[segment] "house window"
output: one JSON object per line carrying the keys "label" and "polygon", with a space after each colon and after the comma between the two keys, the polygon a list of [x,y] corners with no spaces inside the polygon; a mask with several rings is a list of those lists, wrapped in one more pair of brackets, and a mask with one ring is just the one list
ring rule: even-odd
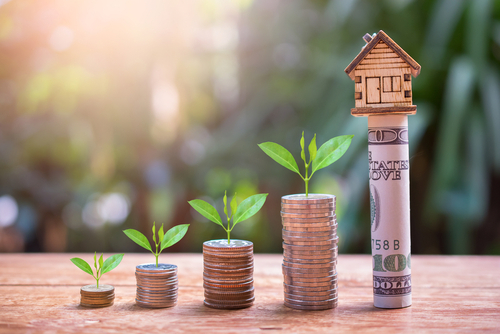
{"label": "house window", "polygon": [[411,75],[409,74],[404,74],[404,81],[411,81]]}
{"label": "house window", "polygon": [[355,83],[361,83],[362,81],[361,76],[355,76]]}
{"label": "house window", "polygon": [[384,76],[383,79],[383,92],[400,92],[401,90],[401,77],[399,76]]}

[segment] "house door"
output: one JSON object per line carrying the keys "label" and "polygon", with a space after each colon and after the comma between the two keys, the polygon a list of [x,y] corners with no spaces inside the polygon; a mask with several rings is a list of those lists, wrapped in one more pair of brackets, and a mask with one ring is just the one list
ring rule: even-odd
{"label": "house door", "polygon": [[366,78],[367,94],[367,102],[368,104],[373,103],[380,103],[381,101],[380,81],[380,77],[373,77],[369,78]]}

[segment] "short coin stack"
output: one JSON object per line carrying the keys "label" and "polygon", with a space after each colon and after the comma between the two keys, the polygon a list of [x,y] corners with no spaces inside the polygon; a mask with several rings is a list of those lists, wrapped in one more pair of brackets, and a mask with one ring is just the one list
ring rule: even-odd
{"label": "short coin stack", "polygon": [[283,265],[285,305],[291,308],[306,310],[319,310],[335,308],[338,301],[336,264],[338,252],[336,231],[337,225],[335,211],[335,195],[310,194],[306,198],[305,194],[282,196],[281,212],[283,228],[282,232],[283,240],[284,258]]}
{"label": "short coin stack", "polygon": [[158,264],[157,268],[155,264],[143,264],[136,266],[136,278],[137,282],[136,301],[137,305],[146,308],[161,308],[172,307],[177,303],[178,289],[177,266],[170,264]]}
{"label": "short coin stack", "polygon": [[253,243],[245,240],[231,240],[229,245],[227,239],[205,241],[203,247],[204,269],[203,278],[205,299],[204,304],[209,307],[220,309],[239,309],[252,306],[255,299],[254,295],[253,280]]}
{"label": "short coin stack", "polygon": [[113,305],[115,296],[114,291],[114,287],[110,285],[101,284],[98,289],[96,285],[87,285],[82,287],[80,291],[81,293],[81,299],[80,306],[95,308],[106,307]]}

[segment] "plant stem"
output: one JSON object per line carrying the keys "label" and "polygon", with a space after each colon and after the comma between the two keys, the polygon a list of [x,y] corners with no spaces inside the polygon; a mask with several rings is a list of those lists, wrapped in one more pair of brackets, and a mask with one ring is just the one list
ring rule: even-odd
{"label": "plant stem", "polygon": [[96,279],[97,284],[96,285],[98,290],[99,286],[99,278]]}
{"label": "plant stem", "polygon": [[310,179],[308,176],[308,174],[309,164],[306,164],[305,167],[305,179],[304,177],[305,185],[306,193],[306,197],[308,197],[308,183]]}
{"label": "plant stem", "polygon": [[229,229],[227,230],[228,240],[228,246],[230,243],[230,234],[231,230]]}
{"label": "plant stem", "polygon": [[158,250],[158,245],[156,245],[156,251],[155,255],[156,259],[156,267],[158,267],[158,255],[159,257]]}

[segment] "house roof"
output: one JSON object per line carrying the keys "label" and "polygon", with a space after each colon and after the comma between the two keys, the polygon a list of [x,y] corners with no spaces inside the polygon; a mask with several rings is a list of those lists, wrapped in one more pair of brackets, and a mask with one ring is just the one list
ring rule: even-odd
{"label": "house roof", "polygon": [[420,73],[421,66],[410,56],[397,44],[383,31],[381,29],[374,38],[369,42],[365,46],[352,62],[346,67],[345,71],[353,81],[354,79],[354,70],[358,65],[372,50],[380,41],[384,42],[402,59],[410,66],[411,72],[414,77],[417,77]]}

